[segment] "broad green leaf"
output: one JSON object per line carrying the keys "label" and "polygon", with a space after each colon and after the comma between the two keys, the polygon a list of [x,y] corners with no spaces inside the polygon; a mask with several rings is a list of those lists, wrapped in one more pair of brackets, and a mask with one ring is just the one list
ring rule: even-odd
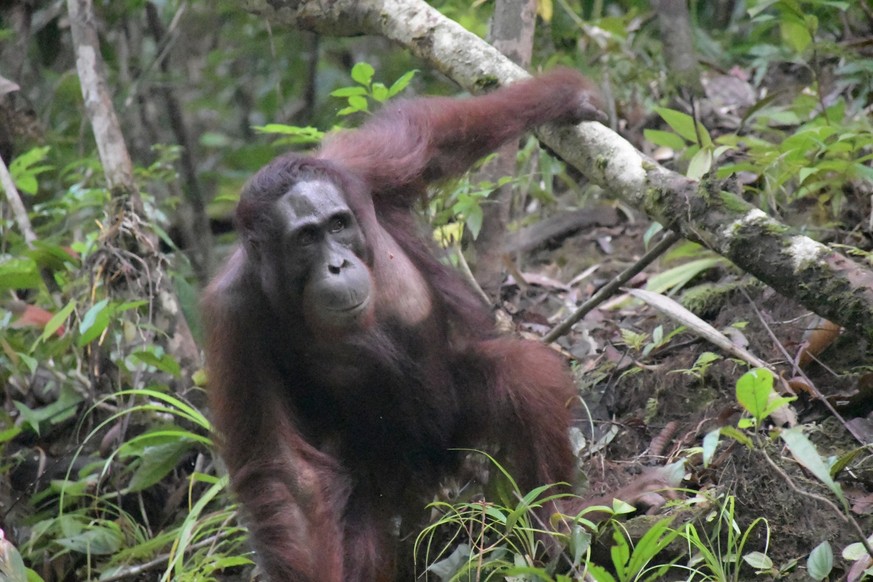
{"label": "broad green leaf", "polygon": [[349,105],[353,108],[358,111],[368,111],[368,104],[366,98],[359,96],[352,96],[348,98]]}
{"label": "broad green leaf", "polygon": [[[848,545],[842,550],[841,555],[843,558],[849,561],[855,561],[864,558],[868,555],[867,551],[863,543],[859,542],[855,542]],[[867,538],[867,544],[873,544],[873,534]]]}
{"label": "broad green leaf", "polygon": [[690,179],[700,180],[711,170],[713,161],[712,152],[711,148],[707,147],[703,147],[698,150],[690,160],[686,174]]}
{"label": "broad green leaf", "polygon": [[744,445],[748,448],[753,448],[754,444],[750,437],[746,433],[731,426],[721,427],[720,432],[721,436],[734,439],[736,441]]}
{"label": "broad green leaf", "polygon": [[361,62],[354,65],[351,71],[351,76],[353,80],[362,85],[369,86],[375,71],[371,65],[365,62]]}
{"label": "broad green leaf", "polygon": [[477,207],[470,208],[465,216],[465,224],[474,240],[477,239],[483,223],[484,215],[481,206],[475,206]]}
{"label": "broad green leaf", "polygon": [[767,407],[768,399],[773,391],[773,375],[768,369],[758,368],[747,372],[737,380],[736,393],[738,402],[759,422],[764,419]]}
{"label": "broad green leaf", "polygon": [[694,120],[691,116],[682,112],[662,107],[656,107],[655,110],[670,127],[679,135],[689,142],[699,145]]}
{"label": "broad green leaf", "polygon": [[587,569],[592,578],[597,582],[616,582],[614,577],[604,568],[601,566],[592,563],[587,564]]}
{"label": "broad green leaf", "polygon": [[381,103],[387,100],[389,96],[387,87],[383,84],[378,82],[373,84],[372,89],[372,96],[376,101]]}
{"label": "broad green leaf", "polygon": [[743,560],[752,567],[759,571],[767,571],[773,568],[773,564],[772,560],[764,553],[757,551],[753,551],[742,556]]}
{"label": "broad green leaf", "polygon": [[112,310],[108,299],[104,299],[91,306],[83,317],[79,327],[79,337],[76,344],[81,347],[86,345],[98,337],[105,330],[109,323]]}
{"label": "broad green leaf", "polygon": [[201,133],[198,139],[200,145],[206,148],[221,148],[228,147],[232,142],[231,138],[225,133],[213,131],[206,131]]}
{"label": "broad green leaf", "polygon": [[577,524],[572,524],[570,534],[568,539],[569,545],[568,549],[573,557],[573,564],[580,564],[591,544],[592,537],[591,533],[584,528]]}
{"label": "broad green leaf", "polygon": [[702,444],[703,454],[702,452],[704,467],[708,467],[714,455],[720,440],[720,430],[716,429],[706,434],[703,439]]}
{"label": "broad green leaf", "polygon": [[671,268],[657,274],[650,278],[646,286],[647,290],[657,293],[665,293],[669,291],[674,291],[682,288],[690,281],[702,273],[712,268],[729,265],[728,261],[721,257],[711,256],[709,257],[693,260]]}
{"label": "broad green leaf", "polygon": [[354,96],[366,96],[367,92],[366,88],[362,86],[351,86],[349,87],[343,87],[335,90],[330,93],[331,96],[344,98]]}
{"label": "broad green leaf", "polygon": [[833,551],[828,541],[824,541],[813,549],[808,558],[807,563],[807,570],[810,577],[814,580],[823,580],[827,578],[833,569]]}
{"label": "broad green leaf", "polygon": [[803,432],[801,425],[781,431],[780,436],[788,447],[793,457],[832,491],[845,506],[846,500],[839,484],[834,481],[830,474],[829,468],[814,445]]}
{"label": "broad green leaf", "polygon": [[612,564],[618,575],[619,579],[624,580],[628,579],[628,564],[630,557],[630,548],[626,539],[619,528],[617,526],[613,532],[613,544],[610,549]]}
{"label": "broad green leaf", "polygon": [[812,41],[812,38],[806,24],[799,20],[785,18],[780,24],[780,31],[783,39],[796,53],[802,53]]}
{"label": "broad green leaf", "polygon": [[[19,552],[15,546],[0,535],[0,580],[7,582],[27,582],[27,571],[22,558]],[[1,535],[3,530],[0,530]]]}
{"label": "broad green leaf", "polygon": [[146,364],[177,377],[181,375],[181,368],[177,360],[171,354],[164,354],[160,356],[150,351],[144,350],[132,353],[131,356]]}
{"label": "broad green leaf", "polygon": [[45,267],[56,271],[64,269],[67,264],[75,265],[79,265],[79,259],[60,246],[42,241],[38,240],[33,243],[33,249],[28,251],[27,255],[35,261],[39,267]]}
{"label": "broad green leaf", "polygon": [[59,539],[55,542],[67,549],[86,555],[109,555],[114,554],[123,547],[124,540],[118,524],[109,521],[101,520],[98,525],[91,524],[82,532],[74,536]]}
{"label": "broad green leaf", "polygon": [[34,148],[28,151],[14,159],[9,166],[9,171],[18,190],[27,194],[33,195],[37,193],[38,189],[38,183],[37,176],[42,173],[51,169],[49,165],[37,165],[46,158],[50,148],[47,146]]}
{"label": "broad green leaf", "polygon": [[39,274],[36,262],[28,258],[13,258],[0,262],[0,291],[19,289],[34,289],[42,286],[42,280]]}
{"label": "broad green leaf", "polygon": [[645,129],[644,134],[645,139],[654,145],[667,147],[677,151],[683,150],[686,146],[686,141],[679,135],[675,133],[661,130]]}
{"label": "broad green leaf", "polygon": [[41,426],[45,423],[57,424],[77,414],[78,404],[84,399],[71,388],[62,385],[58,398],[55,402],[39,408],[33,409],[18,401],[13,401],[21,416],[22,420],[40,435]]}
{"label": "broad green leaf", "polygon": [[418,70],[414,69],[409,71],[396,80],[389,89],[389,98],[395,96],[404,90],[409,84]]}
{"label": "broad green leaf", "polygon": [[173,470],[181,461],[191,448],[193,443],[187,439],[180,439],[176,441],[144,448],[141,461],[130,480],[129,487],[131,492],[141,491],[157,483]]}
{"label": "broad green leaf", "polygon": [[44,328],[38,342],[44,342],[54,335],[58,330],[66,321],[76,306],[76,300],[71,300],[68,304],[51,318]]}

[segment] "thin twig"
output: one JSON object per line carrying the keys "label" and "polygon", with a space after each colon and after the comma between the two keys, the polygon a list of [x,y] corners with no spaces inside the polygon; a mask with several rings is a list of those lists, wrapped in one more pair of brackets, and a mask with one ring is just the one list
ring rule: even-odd
{"label": "thin twig", "polygon": [[819,495],[802,489],[797,486],[789,475],[776,464],[763,449],[759,449],[761,453],[770,466],[779,474],[790,488],[797,493],[825,504],[832,509],[846,522],[851,525],[858,535],[860,541],[869,555],[873,558],[873,550],[867,540],[867,536],[858,523],[851,515],[841,509],[829,499]]}
{"label": "thin twig", "polygon": [[12,209],[16,223],[23,237],[28,248],[32,249],[34,243],[37,239],[29,219],[26,208],[23,203],[6,164],[0,156],[0,184],[6,192],[6,196]]}
{"label": "thin twig", "polygon": [[[856,433],[852,427],[819,390],[816,386],[800,367],[794,364],[794,373],[800,375],[804,380],[813,396],[820,401],[828,410],[861,445],[867,444],[862,435]],[[745,289],[740,289],[766,331],[777,348],[788,362],[794,361],[765,320],[761,312],[748,294]]]}
{"label": "thin twig", "polygon": [[682,237],[676,233],[671,231],[666,234],[664,238],[633,265],[623,271],[591,297],[570,316],[554,328],[543,338],[543,342],[550,343],[567,333],[572,326],[598,305],[611,295],[629,280],[640,272],[665,252]]}

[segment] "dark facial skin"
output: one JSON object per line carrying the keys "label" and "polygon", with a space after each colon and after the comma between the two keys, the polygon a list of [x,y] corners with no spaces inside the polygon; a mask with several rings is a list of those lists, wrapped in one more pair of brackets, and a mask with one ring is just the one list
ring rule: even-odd
{"label": "dark facial skin", "polygon": [[271,300],[282,309],[301,303],[306,324],[312,330],[337,329],[355,325],[370,308],[372,283],[369,270],[366,263],[368,254],[364,236],[354,215],[336,186],[329,181],[315,180],[297,183],[276,202],[274,220],[279,226],[274,239],[269,244],[262,269],[275,269],[279,288]]}

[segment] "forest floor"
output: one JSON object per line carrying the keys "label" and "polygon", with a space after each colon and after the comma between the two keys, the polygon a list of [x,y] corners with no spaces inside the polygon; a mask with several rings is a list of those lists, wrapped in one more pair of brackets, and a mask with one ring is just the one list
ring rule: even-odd
{"label": "forest floor", "polygon": [[[659,515],[678,513],[676,521],[695,519],[713,531],[727,495],[735,496],[733,517],[742,533],[758,520],[743,551],[766,551],[776,568],[784,568],[786,579],[810,580],[803,567],[810,550],[828,540],[836,554],[861,536],[839,511],[839,503],[828,488],[804,470],[778,438],[765,438],[762,451],[724,437],[711,461],[704,467],[699,448],[705,435],[718,428],[736,425],[741,413],[735,392],[736,382],[749,366],[723,353],[686,327],[674,322],[627,294],[610,297],[557,342],[579,362],[575,369],[590,420],[579,422],[584,441],[579,447],[590,495],[608,492],[643,471],[681,459],[687,459],[683,498],[696,500],[693,505],[663,507]],[[873,434],[873,375],[870,368],[871,347],[859,338],[831,329],[812,313],[723,262],[696,275],[673,295],[706,321],[770,365],[798,392],[794,405],[800,423],[824,459],[853,459],[837,476],[850,505],[850,512],[865,532],[870,532],[873,467],[863,448]],[[512,281],[503,288],[504,304],[522,332],[541,334],[570,313],[579,295],[583,300],[645,253],[643,236],[649,224],[628,219],[631,213],[610,213],[598,208],[603,223],[533,251],[522,268],[525,286]],[[684,259],[671,260],[671,255],[683,255],[689,244],[681,242],[626,286],[645,287]],[[695,365],[706,351],[719,356],[706,365]],[[842,418],[835,416],[814,394],[815,387]],[[744,565],[738,579],[754,578],[754,569]],[[812,344],[815,358],[797,356]],[[837,559],[835,572],[852,565]],[[555,281],[575,281],[570,287]]]}

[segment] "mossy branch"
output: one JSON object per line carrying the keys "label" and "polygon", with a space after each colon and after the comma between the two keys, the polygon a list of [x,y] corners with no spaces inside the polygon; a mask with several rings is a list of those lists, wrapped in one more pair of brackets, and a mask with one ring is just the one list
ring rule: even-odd
{"label": "mossy branch", "polygon": [[[725,192],[720,184],[698,183],[666,169],[642,154],[623,138],[600,123],[587,122],[575,127],[544,127],[538,136],[553,150],[602,188],[686,237],[713,249],[785,296],[860,335],[873,339],[873,292],[873,272],[821,244],[790,229],[739,198]],[[386,37],[428,62],[469,91],[476,92],[525,77],[527,73],[480,38],[438,12],[422,0],[335,0],[329,3],[313,0],[246,0],[245,7],[276,24],[283,24],[335,36],[370,34]]]}

